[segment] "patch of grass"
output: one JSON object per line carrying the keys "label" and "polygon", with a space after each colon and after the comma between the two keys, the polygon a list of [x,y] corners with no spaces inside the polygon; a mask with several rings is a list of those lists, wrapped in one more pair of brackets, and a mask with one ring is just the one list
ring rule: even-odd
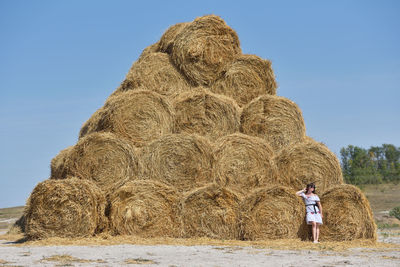
{"label": "patch of grass", "polygon": [[21,217],[23,213],[24,207],[25,206],[17,206],[19,207],[1,208],[0,209],[0,220],[6,219],[17,218]]}
{"label": "patch of grass", "polygon": [[157,263],[152,260],[140,258],[129,258],[124,261],[125,264],[155,264]]}
{"label": "patch of grass", "polygon": [[72,263],[97,263],[105,263],[105,261],[103,260],[92,260],[80,259],[67,254],[62,254],[60,255],[53,255],[49,257],[45,257],[40,260],[41,264],[42,263],[46,261],[54,262],[58,262],[59,264],[56,266],[73,266]]}
{"label": "patch of grass", "polygon": [[376,185],[365,185],[363,189],[362,189],[369,201],[372,209],[375,214],[384,211],[388,211],[394,208],[399,205],[400,201],[400,184],[378,184]]}
{"label": "patch of grass", "polygon": [[400,225],[395,223],[393,224],[386,223],[382,223],[378,222],[377,225],[378,229],[387,229],[396,228],[400,227]]}

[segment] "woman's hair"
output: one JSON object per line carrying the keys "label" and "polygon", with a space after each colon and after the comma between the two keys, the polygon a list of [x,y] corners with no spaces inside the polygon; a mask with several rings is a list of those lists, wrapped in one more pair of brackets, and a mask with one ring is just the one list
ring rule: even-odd
{"label": "woman's hair", "polygon": [[309,188],[314,188],[313,194],[314,193],[315,195],[316,191],[316,187],[314,183],[309,183],[308,185],[307,183],[306,189],[306,193],[307,193]]}

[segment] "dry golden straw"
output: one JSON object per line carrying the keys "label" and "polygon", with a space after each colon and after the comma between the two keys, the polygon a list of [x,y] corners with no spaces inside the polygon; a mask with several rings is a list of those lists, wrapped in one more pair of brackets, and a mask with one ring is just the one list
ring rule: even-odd
{"label": "dry golden straw", "polygon": [[238,221],[239,202],[240,200],[236,194],[227,188],[221,187],[215,184],[210,184],[210,185],[197,189],[188,194],[183,200],[181,204],[181,216],[183,224],[183,237],[189,238],[192,237],[206,237],[220,239],[237,239],[239,234]]}
{"label": "dry golden straw", "polygon": [[275,151],[277,151],[291,144],[302,141],[305,136],[305,126],[301,111],[295,103],[286,98],[277,96],[268,95],[264,95],[255,99],[245,106],[243,109],[241,117],[241,132],[246,134],[263,138],[270,144]]}
{"label": "dry golden straw", "polygon": [[163,135],[168,134],[173,132],[174,124],[174,111],[172,106],[167,98],[151,91],[145,90],[135,90],[133,91],[127,91],[109,98],[105,105],[97,126],[96,131],[111,132],[130,141],[134,145],[139,147]]}
{"label": "dry golden straw", "polygon": [[127,183],[116,191],[111,197],[111,207],[110,214],[112,231],[116,234],[121,234],[134,235],[142,237],[178,237],[180,233],[180,221],[178,215],[178,205],[180,196],[175,189],[157,181],[149,180],[138,180]]}
{"label": "dry golden straw", "polygon": [[125,80],[121,83],[120,87],[111,95],[116,95],[121,92],[140,88],[150,90],[169,97],[173,97],[180,92],[190,90],[190,86],[186,79],[175,67],[170,61],[170,58],[168,54],[156,52],[158,53],[149,53],[142,56],[139,60],[134,63],[126,76]]}
{"label": "dry golden straw", "polygon": [[213,154],[215,161],[213,165],[212,174],[215,182],[221,185],[230,187],[240,194],[246,194],[258,187],[264,186],[277,183],[277,169],[273,160],[274,154],[272,149],[264,139],[259,138],[237,133],[219,139],[214,147]]}
{"label": "dry golden straw", "polygon": [[360,189],[352,185],[343,184],[331,188],[322,195],[321,202],[323,208],[324,220],[324,224],[321,228],[321,241],[346,241],[358,239],[371,239],[376,241],[377,237],[377,229],[369,203],[369,202]]}
{"label": "dry golden straw", "polygon": [[321,193],[333,186],[343,183],[343,178],[339,161],[333,152],[332,152],[323,144],[315,141],[308,137],[306,142],[298,143],[283,150],[276,156],[276,161],[280,175],[282,179],[281,183],[290,187],[295,190],[299,190],[305,187],[309,183],[314,182],[317,188],[317,192]]}
{"label": "dry golden straw", "polygon": [[212,140],[239,131],[240,123],[240,109],[237,105],[234,100],[224,96],[214,94],[203,88],[197,88],[193,91],[183,93],[175,98],[173,103],[176,113],[176,133],[182,133],[197,134],[208,137]]}
{"label": "dry golden straw", "polygon": [[106,202],[102,192],[93,182],[74,178],[62,180],[47,180],[38,184],[33,191],[28,201],[25,213],[26,219],[26,226],[25,224],[26,235],[28,239],[40,239],[52,237],[85,237],[92,236],[100,231],[106,226],[105,207]]}
{"label": "dry golden straw", "polygon": [[300,227],[305,216],[305,208],[300,198],[296,195],[294,190],[281,186],[259,188],[243,200],[240,206],[240,217],[241,237],[245,240],[255,240],[278,239],[296,238],[301,230]]}
{"label": "dry golden straw", "polygon": [[60,151],[51,161],[50,167],[51,171],[51,177],[56,179],[60,179],[64,177],[65,177],[65,173],[62,172],[65,170],[64,165],[66,160],[69,156],[69,154],[71,151],[73,147],[74,146],[70,146]]}
{"label": "dry golden straw", "polygon": [[118,138],[113,133],[92,133],[79,140],[77,144],[72,149],[64,164],[66,177],[68,175],[77,177],[81,179],[93,180],[107,195],[127,181],[135,178],[137,173],[137,157],[135,148],[129,144],[126,140]]}
{"label": "dry golden straw", "polygon": [[97,131],[98,124],[102,116],[103,110],[104,112],[103,108],[99,108],[99,109],[95,111],[92,115],[82,126],[79,133],[79,138],[81,138],[89,134]]}
{"label": "dry golden straw", "polygon": [[253,55],[240,55],[231,63],[227,65],[224,69],[222,76],[217,79],[215,83],[211,87],[211,89],[214,93],[226,95],[234,99],[239,106],[243,106],[258,96],[266,94],[275,95],[276,93],[277,84],[275,80],[275,76],[270,61],[262,59],[260,57]]}
{"label": "dry golden straw", "polygon": [[211,182],[212,151],[212,147],[208,140],[200,136],[183,134],[166,135],[144,147],[140,155],[141,166],[140,176],[145,179],[154,179],[169,184],[181,192],[188,191]]}
{"label": "dry golden straw", "polygon": [[233,60],[235,56],[241,53],[239,39],[235,31],[228,26],[220,17],[213,15],[210,15],[197,18],[192,22],[181,30],[177,35],[172,50],[171,57],[176,66],[189,78],[194,85],[211,85],[222,71],[225,64]]}
{"label": "dry golden straw", "polygon": [[190,24],[190,23],[185,22],[187,23],[178,23],[169,27],[165,32],[160,39],[159,44],[159,51],[162,52],[170,54],[174,45],[175,39],[176,41],[176,36],[181,32],[183,28]]}
{"label": "dry golden straw", "polygon": [[144,49],[143,50],[141,54],[138,59],[138,61],[142,60],[144,58],[148,55],[152,53],[155,53],[160,51],[160,43],[158,42],[155,43],[149,46]]}

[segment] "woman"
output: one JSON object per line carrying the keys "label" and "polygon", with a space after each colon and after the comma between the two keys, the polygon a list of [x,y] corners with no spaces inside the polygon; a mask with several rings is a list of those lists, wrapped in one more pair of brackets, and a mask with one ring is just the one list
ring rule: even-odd
{"label": "woman", "polygon": [[314,243],[318,243],[319,235],[319,226],[323,224],[322,219],[323,217],[322,212],[322,208],[319,197],[315,193],[315,187],[314,183],[310,183],[304,189],[297,192],[296,195],[301,196],[306,206],[306,221],[308,225],[312,225],[312,229],[313,241]]}

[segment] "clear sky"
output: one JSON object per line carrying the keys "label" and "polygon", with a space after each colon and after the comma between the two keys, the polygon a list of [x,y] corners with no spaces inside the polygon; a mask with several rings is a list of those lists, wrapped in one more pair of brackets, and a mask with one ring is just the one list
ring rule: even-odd
{"label": "clear sky", "polygon": [[278,95],[286,97],[297,103],[303,112],[308,135],[324,143],[338,155],[340,148],[351,144],[367,148],[385,143],[400,145],[400,1],[346,1],[170,1],[80,1],[40,1],[0,0],[0,207],[23,205],[36,184],[48,178],[50,161],[62,149],[76,143],[80,127],[120,83],[132,64],[145,47],[157,41],[170,25],[180,22],[190,21],[199,16],[210,14],[220,15],[239,35],[243,52],[256,55],[271,60],[279,84]]}

